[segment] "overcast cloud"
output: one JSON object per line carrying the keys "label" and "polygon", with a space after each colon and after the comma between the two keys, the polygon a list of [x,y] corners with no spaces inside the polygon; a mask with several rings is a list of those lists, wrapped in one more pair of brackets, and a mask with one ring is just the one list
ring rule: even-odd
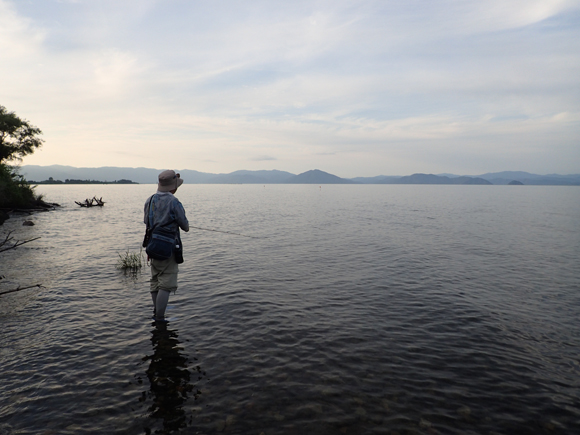
{"label": "overcast cloud", "polygon": [[415,172],[471,174],[505,170],[521,170],[538,173],[580,173],[580,1],[555,0],[329,1],[297,1],[75,0],[0,0],[0,103],[44,130],[45,146],[24,160],[23,164],[89,166],[122,166],[191,169],[207,172],[229,172],[239,169],[278,169],[298,173],[317,168],[343,177],[410,174]]}

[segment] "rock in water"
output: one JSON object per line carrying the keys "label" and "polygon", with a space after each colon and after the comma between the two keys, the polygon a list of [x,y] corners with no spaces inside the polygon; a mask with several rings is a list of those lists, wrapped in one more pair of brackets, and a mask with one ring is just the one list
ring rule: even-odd
{"label": "rock in water", "polygon": [[466,418],[470,416],[471,414],[471,409],[467,406],[463,406],[457,409],[457,413]]}

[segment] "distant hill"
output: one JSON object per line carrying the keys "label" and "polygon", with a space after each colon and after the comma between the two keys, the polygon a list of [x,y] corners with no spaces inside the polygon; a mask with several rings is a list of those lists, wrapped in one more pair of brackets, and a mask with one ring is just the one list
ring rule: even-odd
{"label": "distant hill", "polygon": [[385,182],[397,180],[401,178],[401,176],[393,176],[379,175],[381,176],[369,177],[361,177],[351,178],[351,180],[357,183],[364,184],[381,184]]}
{"label": "distant hill", "polygon": [[[312,170],[296,175],[288,172],[276,170],[263,170],[257,171],[241,170],[226,174],[215,174],[186,169],[178,170],[186,184],[277,184],[281,183],[300,184],[476,184],[497,184],[506,185],[515,180],[526,185],[569,185],[580,186],[580,174],[562,175],[557,174],[541,175],[518,171],[508,171],[491,173],[475,176],[464,176],[449,174],[416,174],[405,176],[392,176],[382,175],[374,177],[358,177],[350,179],[342,178],[320,170]],[[26,165],[21,167],[21,173],[27,180],[47,180],[51,177],[55,180],[92,180],[104,182],[112,182],[122,180],[131,180],[137,183],[146,184],[156,184],[158,175],[163,169],[118,167],[80,168],[70,166],[54,165],[48,166]]]}
{"label": "distant hill", "polygon": [[380,184],[425,184],[468,185],[491,185],[492,183],[484,179],[462,176],[451,178],[447,176],[443,176],[431,174],[424,174],[419,173],[408,176],[401,177],[397,179],[384,181]]}
{"label": "distant hill", "polygon": [[[156,184],[158,175],[163,169],[145,168],[111,167],[87,168],[57,165],[46,166],[26,165],[21,167],[21,172],[28,180],[47,180],[51,177],[56,180],[77,179],[88,179],[100,181],[111,181],[123,179],[128,179],[141,184]],[[294,175],[290,173],[281,171],[239,171],[229,174],[217,174],[205,173],[193,170],[185,169],[177,170],[187,184],[213,183],[225,184],[230,183],[274,183]]]}
{"label": "distant hill", "polygon": [[348,179],[344,179],[328,173],[315,169],[317,170],[311,170],[291,177],[285,181],[285,183],[294,184],[357,184],[353,181]]}
{"label": "distant hill", "polygon": [[128,179],[138,183],[156,183],[157,177],[160,171],[156,169],[142,168],[114,167],[84,168],[79,168],[68,166],[56,165],[46,166],[26,165],[21,167],[21,172],[28,180],[47,180],[52,177],[54,180],[79,179],[87,179],[99,181],[111,181],[123,179]]}
{"label": "distant hill", "polygon": [[449,178],[450,182],[449,184],[474,185],[490,185],[494,184],[489,181],[479,177],[460,176],[460,177]]}
{"label": "distant hill", "polygon": [[525,178],[531,179],[534,178],[541,178],[544,176],[521,171],[501,171],[503,172],[487,173],[477,176],[488,180],[500,178],[514,180]]}
{"label": "distant hill", "polygon": [[540,175],[519,171],[502,171],[504,172],[488,173],[477,176],[487,180],[494,184],[506,185],[513,181],[518,181],[526,185],[580,185],[580,174],[561,175],[557,174]]}
{"label": "distant hill", "polygon": [[294,176],[294,174],[288,172],[276,170],[264,170],[256,171],[241,170],[226,174],[218,174],[208,179],[207,183],[216,184],[262,184],[285,183],[289,178]]}

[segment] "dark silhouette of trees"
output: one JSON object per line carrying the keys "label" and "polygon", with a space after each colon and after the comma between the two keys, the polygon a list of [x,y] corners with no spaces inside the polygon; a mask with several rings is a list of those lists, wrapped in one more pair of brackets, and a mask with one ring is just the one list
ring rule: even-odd
{"label": "dark silhouette of trees", "polygon": [[34,152],[34,150],[42,145],[43,140],[39,137],[42,133],[40,129],[32,125],[26,120],[20,118],[13,112],[9,112],[5,107],[0,105],[0,226],[8,217],[8,213],[17,208],[34,208],[38,206],[44,207],[48,205],[42,201],[41,196],[36,195],[25,179],[18,172],[18,168],[7,163],[14,160],[20,161],[25,156]]}
{"label": "dark silhouette of trees", "polygon": [[19,117],[13,112],[9,112],[5,107],[0,105],[0,164],[13,160],[20,160],[25,156],[34,152],[34,150],[42,145],[43,141],[39,136],[43,133],[40,129],[32,125],[26,120]]}

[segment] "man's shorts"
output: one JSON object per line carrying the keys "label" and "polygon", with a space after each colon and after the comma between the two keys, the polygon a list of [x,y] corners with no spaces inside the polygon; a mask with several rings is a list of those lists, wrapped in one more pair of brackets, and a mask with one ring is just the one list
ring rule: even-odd
{"label": "man's shorts", "polygon": [[168,260],[158,260],[152,259],[150,260],[151,270],[150,291],[152,292],[160,290],[163,290],[171,292],[176,290],[178,286],[177,282],[178,272],[178,265],[176,262],[173,254]]}

